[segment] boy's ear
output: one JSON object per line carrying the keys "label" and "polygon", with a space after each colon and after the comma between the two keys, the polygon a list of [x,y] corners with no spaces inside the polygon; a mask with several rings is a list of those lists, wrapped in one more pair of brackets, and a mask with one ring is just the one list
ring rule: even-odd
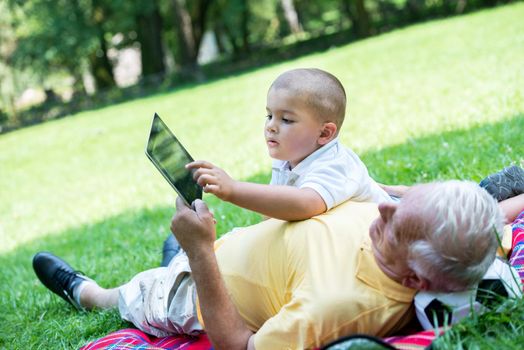
{"label": "boy's ear", "polygon": [[338,129],[336,124],[332,122],[328,122],[324,123],[322,128],[321,133],[317,141],[319,145],[324,145],[328,143],[335,138]]}

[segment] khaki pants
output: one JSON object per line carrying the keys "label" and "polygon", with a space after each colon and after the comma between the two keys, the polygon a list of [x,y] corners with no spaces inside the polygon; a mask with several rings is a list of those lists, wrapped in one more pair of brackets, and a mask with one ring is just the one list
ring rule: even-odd
{"label": "khaki pants", "polygon": [[128,283],[119,288],[119,310],[122,318],[132,323],[141,330],[149,334],[160,337],[176,334],[184,334],[195,335],[203,331],[196,314],[196,289],[185,252],[181,252],[175,256],[167,267],[161,267],[145,271],[138,274]]}

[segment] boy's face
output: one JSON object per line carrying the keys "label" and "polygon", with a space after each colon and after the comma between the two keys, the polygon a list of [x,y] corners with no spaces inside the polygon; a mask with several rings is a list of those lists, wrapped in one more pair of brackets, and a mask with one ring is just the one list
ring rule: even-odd
{"label": "boy's face", "polygon": [[277,89],[271,88],[268,93],[266,110],[268,114],[265,126],[265,137],[270,157],[281,160],[288,161],[292,168],[316,150],[322,146],[317,142],[321,134],[324,123],[314,115],[312,109],[308,107],[303,97],[292,94],[288,89]]}

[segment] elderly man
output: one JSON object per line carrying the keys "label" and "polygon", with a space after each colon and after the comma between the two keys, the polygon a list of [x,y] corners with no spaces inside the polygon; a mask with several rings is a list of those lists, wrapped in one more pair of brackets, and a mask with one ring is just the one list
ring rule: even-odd
{"label": "elderly man", "polygon": [[233,232],[216,241],[213,215],[202,201],[195,201],[193,211],[177,200],[177,212],[172,221],[171,228],[184,250],[173,259],[168,267],[145,271],[134,277],[129,283],[114,289],[104,289],[91,280],[76,272],[62,260],[48,253],[38,253],[32,261],[38,277],[50,289],[78,308],[118,307],[123,318],[132,322],[143,331],[159,336],[175,333],[193,334],[205,330],[216,349],[297,349],[317,347],[341,336],[353,333],[364,333],[384,336],[402,327],[409,320],[411,303],[416,290],[451,291],[464,290],[478,282],[494,259],[497,246],[497,233],[502,232],[503,216],[495,200],[475,183],[450,181],[415,186],[409,190],[399,203],[379,204],[346,202],[324,214],[302,222],[288,222],[272,219]]}

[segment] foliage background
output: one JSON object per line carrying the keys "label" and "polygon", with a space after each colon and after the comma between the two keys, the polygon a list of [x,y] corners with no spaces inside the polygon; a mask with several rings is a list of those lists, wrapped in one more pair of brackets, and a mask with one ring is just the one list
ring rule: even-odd
{"label": "foliage background", "polygon": [[[519,3],[460,17],[420,24],[337,48],[200,84],[190,84],[133,101],[75,114],[69,117],[0,135],[0,300],[3,311],[0,315],[0,348],[74,348],[109,332],[126,326],[114,311],[78,314],[41,286],[31,268],[31,255],[40,250],[53,251],[106,286],[121,284],[136,272],[159,265],[162,240],[167,236],[175,198],[174,193],[145,157],[144,150],[148,127],[153,113],[158,112],[195,157],[207,159],[221,166],[239,180],[268,182],[270,161],[264,147],[262,128],[267,87],[280,72],[297,67],[317,67],[328,70],[341,79],[349,96],[348,117],[341,133],[341,140],[360,154],[375,179],[387,183],[411,183],[450,178],[479,180],[486,175],[512,163],[523,164],[524,85],[524,5]],[[517,316],[510,320],[492,314],[490,318],[474,320],[446,343],[448,347],[472,348],[483,338],[518,348],[523,319]],[[218,219],[217,232],[257,222],[260,217],[207,196],[206,200]],[[489,330],[478,337],[468,338],[480,329],[478,321]],[[515,330],[516,337],[508,340],[506,327]]]}
{"label": "foliage background", "polygon": [[[40,0],[6,0],[0,4],[0,132],[68,115],[83,110],[95,108],[179,87],[189,82],[202,82],[308,53],[321,51],[408,25],[446,16],[453,16],[519,0],[326,0],[318,1],[290,0],[155,0],[148,1],[106,0],[53,1]],[[120,56],[127,49],[138,50],[140,78],[137,83],[117,81],[115,70],[119,68]],[[203,40],[205,35],[216,43],[218,52],[208,63],[202,60]],[[45,94],[43,100],[22,98],[30,92]]]}

